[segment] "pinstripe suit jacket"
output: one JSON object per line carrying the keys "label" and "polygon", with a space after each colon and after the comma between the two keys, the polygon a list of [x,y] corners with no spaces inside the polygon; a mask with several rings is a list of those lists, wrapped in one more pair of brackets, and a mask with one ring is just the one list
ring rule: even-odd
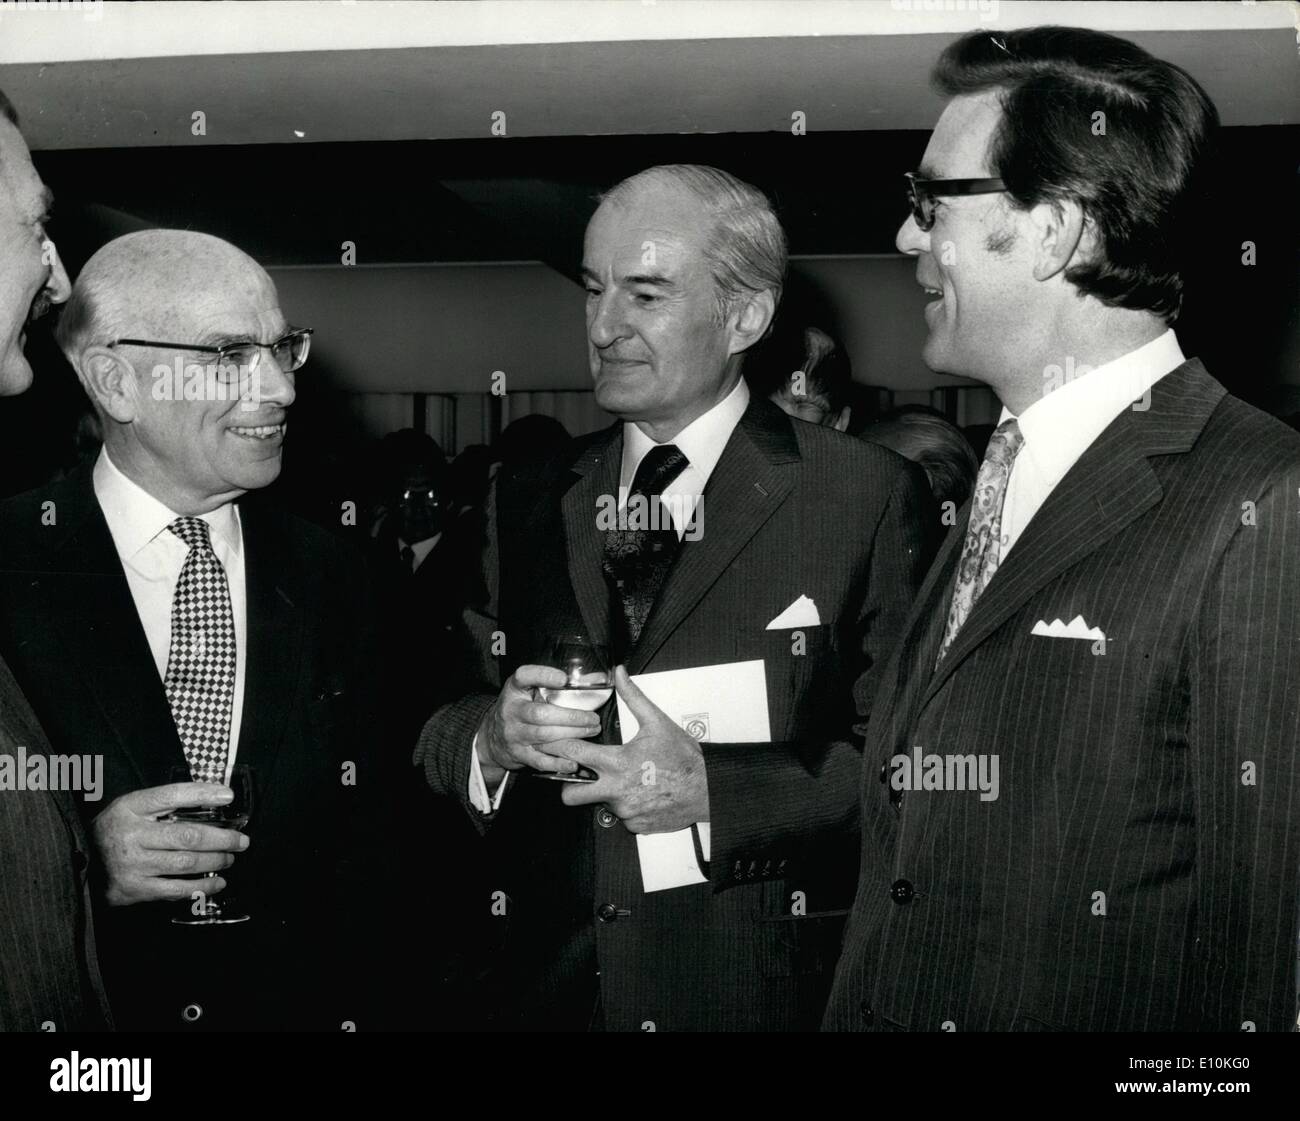
{"label": "pinstripe suit jacket", "polygon": [[[88,843],[71,793],[5,789],[0,792],[0,1031],[37,1031],[50,1022],[57,1031],[102,1030],[111,1025],[95,952],[88,882]],[[0,754],[13,756],[21,745],[30,754],[49,755],[48,741],[6,664],[0,659]]]}
{"label": "pinstripe suit jacket", "polygon": [[[817,1026],[855,874],[860,739],[852,731],[925,568],[924,536],[935,522],[923,474],[891,452],[788,418],[769,402],[752,400],[704,490],[703,536],[685,543],[627,664],[636,673],[764,658],[772,745],[705,745],[712,822],[711,883],[643,894],[634,836],[598,809],[565,807],[557,785],[515,776],[487,836],[497,858],[493,888],[507,893],[510,906],[500,921],[501,953],[483,1001],[498,1028],[586,1028],[600,999],[599,1023],[611,1030],[757,1030]],[[617,494],[623,426],[617,425],[582,442],[575,458],[521,478],[497,479],[484,566],[490,602],[466,615],[484,666],[478,690],[434,714],[415,753],[433,789],[465,803],[473,732],[514,666],[533,659],[548,633],[583,632],[604,638],[609,632],[610,593],[602,575],[602,538],[595,521],[598,496]],[[805,628],[806,651],[798,654],[791,632],[764,628],[802,593],[816,602],[823,625]],[[507,654],[493,664],[493,631],[505,636]],[[596,921],[602,903],[626,912],[613,921]],[[804,891],[807,916],[791,915],[794,891]],[[487,893],[467,906],[488,908]]]}
{"label": "pinstripe suit jacket", "polygon": [[[1097,439],[1039,510],[985,591],[936,672],[934,666],[964,534],[963,519],[940,550],[876,699],[865,746],[863,871],[824,1025],[832,1029],[1007,1030],[1282,1030],[1295,1023],[1300,859],[1300,435],[1227,394],[1194,360],[1155,384],[1148,412],[1126,411]],[[880,777],[892,755],[915,747],[937,754],[996,754],[1000,761],[1000,796],[983,802],[975,792],[912,791],[896,810]],[[1034,635],[1035,622],[1080,616],[1105,633],[1105,642]]]}

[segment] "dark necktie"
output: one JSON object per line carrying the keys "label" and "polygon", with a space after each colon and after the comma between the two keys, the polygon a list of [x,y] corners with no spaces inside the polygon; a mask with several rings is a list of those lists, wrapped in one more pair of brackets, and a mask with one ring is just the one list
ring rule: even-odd
{"label": "dark necktie", "polygon": [[172,605],[170,649],[164,684],[172,715],[194,780],[224,783],[228,751],[236,666],[235,633],[226,573],[211,547],[209,525],[198,517],[179,517],[167,527],[190,548],[178,577]]}
{"label": "dark necktie", "polygon": [[680,541],[667,508],[654,501],[689,464],[687,457],[673,444],[657,446],[647,453],[638,465],[627,499],[627,527],[606,530],[603,569],[612,592],[611,630],[616,659],[620,661],[639,639],[649,614],[680,547]]}
{"label": "dark necktie", "polygon": [[415,555],[413,549],[408,545],[402,544],[399,554],[400,558],[407,572],[412,574],[415,570]]}

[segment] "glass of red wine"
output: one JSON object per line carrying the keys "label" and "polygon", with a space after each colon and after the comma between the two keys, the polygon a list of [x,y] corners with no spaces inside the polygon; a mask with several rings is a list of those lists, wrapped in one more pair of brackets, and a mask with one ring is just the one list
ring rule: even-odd
{"label": "glass of red wine", "polygon": [[[252,811],[253,797],[253,771],[250,765],[235,763],[227,783],[235,794],[232,801],[223,805],[202,805],[180,808],[158,820],[201,824],[239,831],[245,829]],[[209,872],[195,879],[195,890],[182,912],[170,918],[173,924],[192,926],[233,924],[249,921],[250,916],[227,896],[220,902],[211,894],[203,891],[203,881],[216,878],[217,872]],[[171,768],[171,782],[180,783],[193,781],[188,765]]]}

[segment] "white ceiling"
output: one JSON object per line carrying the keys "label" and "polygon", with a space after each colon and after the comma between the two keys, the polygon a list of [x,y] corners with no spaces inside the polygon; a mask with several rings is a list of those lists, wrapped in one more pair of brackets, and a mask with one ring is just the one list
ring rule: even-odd
{"label": "white ceiling", "polygon": [[[801,112],[808,130],[928,129],[941,106],[928,86],[928,72],[939,50],[957,34],[976,26],[999,28],[1046,22],[1072,23],[1117,31],[1188,70],[1207,87],[1227,125],[1300,124],[1300,80],[1291,5],[1267,3],[1019,3],[991,0],[670,0],[545,0],[533,3],[332,3],[108,4],[60,10],[0,10],[0,85],[19,108],[30,144],[39,149],[489,137],[496,112],[504,113],[507,136],[784,131]],[[206,136],[192,134],[192,114],[205,113]]]}

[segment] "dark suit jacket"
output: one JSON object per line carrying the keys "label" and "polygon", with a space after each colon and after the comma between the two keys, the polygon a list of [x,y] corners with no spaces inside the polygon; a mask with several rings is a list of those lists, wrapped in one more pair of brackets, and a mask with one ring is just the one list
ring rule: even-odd
{"label": "dark suit jacket", "polygon": [[[627,665],[631,674],[764,658],[773,744],[705,744],[712,826],[711,883],[644,894],[633,835],[598,809],[564,807],[558,784],[515,775],[487,836],[500,855],[495,886],[510,899],[505,916],[494,919],[503,950],[499,969],[481,1004],[498,1013],[492,1026],[642,1030],[791,1029],[816,1025],[854,876],[860,742],[852,731],[924,569],[925,535],[936,522],[923,473],[893,453],[787,417],[767,401],[754,399],[732,435],[705,489],[702,538],[685,542]],[[596,524],[597,498],[617,495],[622,446],[621,424],[579,442],[567,459],[523,476],[498,477],[490,510],[484,577],[490,600],[467,616],[479,654],[480,688],[440,711],[427,725],[416,755],[434,789],[465,802],[472,737],[514,666],[537,658],[548,634],[584,632],[608,641],[610,594],[602,574],[603,538]],[[764,628],[802,593],[815,601],[822,623],[804,628],[805,653],[788,631]],[[495,631],[506,640],[499,666],[492,657]],[[466,904],[490,910],[485,897]]]}
{"label": "dark suit jacket", "polygon": [[[964,516],[942,547],[875,702],[866,744],[862,875],[825,1024],[836,1029],[1059,1030],[1284,1030],[1295,1023],[1297,923],[1300,889],[1300,436],[1227,393],[1193,360],[1155,384],[1148,412],[1126,410],[1097,439],[1035,514],[969,616],[937,672],[933,670],[965,531]],[[891,756],[915,745],[930,753],[1000,757],[1000,792],[995,801],[952,790],[907,792],[897,812],[880,777]],[[1105,633],[1105,643],[1034,635],[1034,624],[1079,616]]]}
{"label": "dark suit jacket", "polygon": [[456,696],[455,667],[464,653],[457,627],[468,595],[464,567],[467,548],[460,540],[454,525],[449,527],[413,574],[400,558],[393,518],[388,518],[372,541],[372,568],[381,586],[379,605],[382,616],[379,632],[392,678],[389,703],[398,737],[407,751],[434,710]]}
{"label": "dark suit jacket", "polygon": [[[378,840],[364,824],[379,788],[372,763],[371,674],[375,668],[361,559],[324,532],[248,498],[240,503],[247,586],[247,666],[238,759],[256,769],[255,804],[247,831],[253,843],[226,875],[253,920],[239,925],[203,928],[172,926],[176,903],[102,907],[97,914],[101,961],[119,1028],[130,1030],[221,1030],[295,1027],[337,1030],[344,1019],[366,1026],[361,993],[374,957],[366,945],[368,890],[387,870],[355,834]],[[79,804],[87,821],[121,794],[169,782],[171,766],[185,764],[168,703],[102,512],[93,494],[89,469],[0,505],[0,645],[56,750],[104,753],[104,801]],[[342,781],[346,763],[357,764],[355,785]],[[181,1015],[190,1004],[202,1010],[191,1023]],[[41,515],[52,508],[57,523],[46,526]]]}
{"label": "dark suit jacket", "polygon": [[[81,796],[67,791],[0,790],[0,1031],[40,1031],[94,1031],[112,1026],[96,957],[88,878],[88,842],[75,803]],[[18,747],[25,747],[28,756],[50,754],[46,738],[6,664],[0,660],[0,755],[16,756]]]}

